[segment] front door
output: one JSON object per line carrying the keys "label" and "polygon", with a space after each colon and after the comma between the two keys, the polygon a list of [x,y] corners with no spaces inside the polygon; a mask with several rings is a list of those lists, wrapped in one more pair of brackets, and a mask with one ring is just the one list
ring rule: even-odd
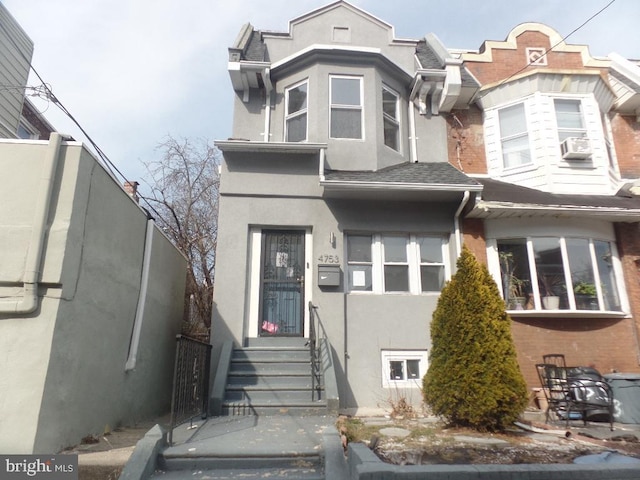
{"label": "front door", "polygon": [[305,253],[304,248],[305,232],[297,230],[264,230],[262,237],[260,304],[260,317],[259,328],[261,336],[302,336],[304,331],[304,291]]}

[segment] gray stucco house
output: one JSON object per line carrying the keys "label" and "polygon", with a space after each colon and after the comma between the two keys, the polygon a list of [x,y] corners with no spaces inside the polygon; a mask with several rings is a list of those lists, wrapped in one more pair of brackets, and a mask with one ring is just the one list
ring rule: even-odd
{"label": "gray stucco house", "polygon": [[233,138],[215,143],[224,155],[221,176],[219,228],[212,333],[214,373],[225,360],[222,346],[230,341],[237,347],[280,345],[284,338],[309,338],[310,308],[320,317],[333,353],[341,410],[349,412],[385,409],[402,395],[417,405],[421,403],[420,383],[427,367],[430,320],[443,284],[452,275],[461,246],[460,214],[482,187],[448,162],[447,124],[440,113],[466,106],[479,87],[458,59],[452,58],[434,35],[418,40],[396,39],[393,26],[341,0],[291,20],[287,32],[265,32],[245,24],[229,53],[228,67],[234,91]]}

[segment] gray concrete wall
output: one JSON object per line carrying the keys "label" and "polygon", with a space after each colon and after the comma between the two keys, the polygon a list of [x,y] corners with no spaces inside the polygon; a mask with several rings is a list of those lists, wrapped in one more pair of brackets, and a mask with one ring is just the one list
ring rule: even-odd
{"label": "gray concrete wall", "polygon": [[[185,259],[154,225],[148,289],[135,370],[125,372],[125,368],[140,289],[147,222],[146,214],[104,170],[87,150],[77,143],[63,143],[51,201],[42,267],[39,308],[31,315],[0,315],[0,349],[10,367],[0,370],[0,403],[3,407],[0,419],[0,451],[11,453],[51,453],[79,441],[85,435],[101,433],[107,424],[112,428],[165,412],[169,409],[175,339],[181,324],[186,264]],[[0,144],[1,171],[14,172],[10,178],[3,177],[1,191],[7,196],[24,198],[22,209],[8,211],[0,206],[0,243],[11,244],[11,239],[30,230],[31,200],[37,189],[42,153],[48,147],[44,141],[29,145],[7,142]],[[18,272],[23,253],[14,245],[15,257],[2,248],[9,271]],[[14,273],[9,278],[14,290],[20,290]],[[14,163],[20,164],[20,168],[4,168]]]}

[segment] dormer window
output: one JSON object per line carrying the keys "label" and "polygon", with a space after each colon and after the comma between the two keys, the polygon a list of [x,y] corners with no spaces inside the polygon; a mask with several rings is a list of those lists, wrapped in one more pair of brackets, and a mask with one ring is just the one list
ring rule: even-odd
{"label": "dormer window", "polygon": [[399,132],[400,128],[399,115],[399,95],[386,86],[382,86],[382,101],[384,136],[384,143],[386,145],[394,150],[399,151]]}
{"label": "dormer window", "polygon": [[285,142],[299,142],[307,140],[307,109],[308,87],[308,81],[305,80],[285,90],[285,102],[286,106],[285,121]]}
{"label": "dormer window", "polygon": [[338,76],[330,76],[330,137],[336,139],[363,139],[363,110],[362,87],[362,78],[358,77]]}
{"label": "dormer window", "polygon": [[510,168],[528,164],[532,162],[524,103],[519,103],[499,110],[499,121],[503,163],[504,168]]}

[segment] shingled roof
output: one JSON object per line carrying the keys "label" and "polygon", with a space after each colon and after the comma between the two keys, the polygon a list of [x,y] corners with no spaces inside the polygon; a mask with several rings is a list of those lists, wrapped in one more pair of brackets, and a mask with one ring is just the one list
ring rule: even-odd
{"label": "shingled roof", "polygon": [[354,171],[338,170],[325,172],[325,182],[339,182],[395,184],[445,186],[467,187],[473,190],[478,190],[482,187],[478,182],[463,173],[447,162],[430,162],[428,163],[403,163],[374,171]]}
{"label": "shingled roof", "polygon": [[486,178],[477,179],[484,187],[482,194],[482,201],[487,202],[511,203],[521,205],[534,205],[552,207],[577,207],[631,210],[640,212],[640,196],[630,194],[621,189],[616,195],[562,194],[555,194],[495,180]]}

